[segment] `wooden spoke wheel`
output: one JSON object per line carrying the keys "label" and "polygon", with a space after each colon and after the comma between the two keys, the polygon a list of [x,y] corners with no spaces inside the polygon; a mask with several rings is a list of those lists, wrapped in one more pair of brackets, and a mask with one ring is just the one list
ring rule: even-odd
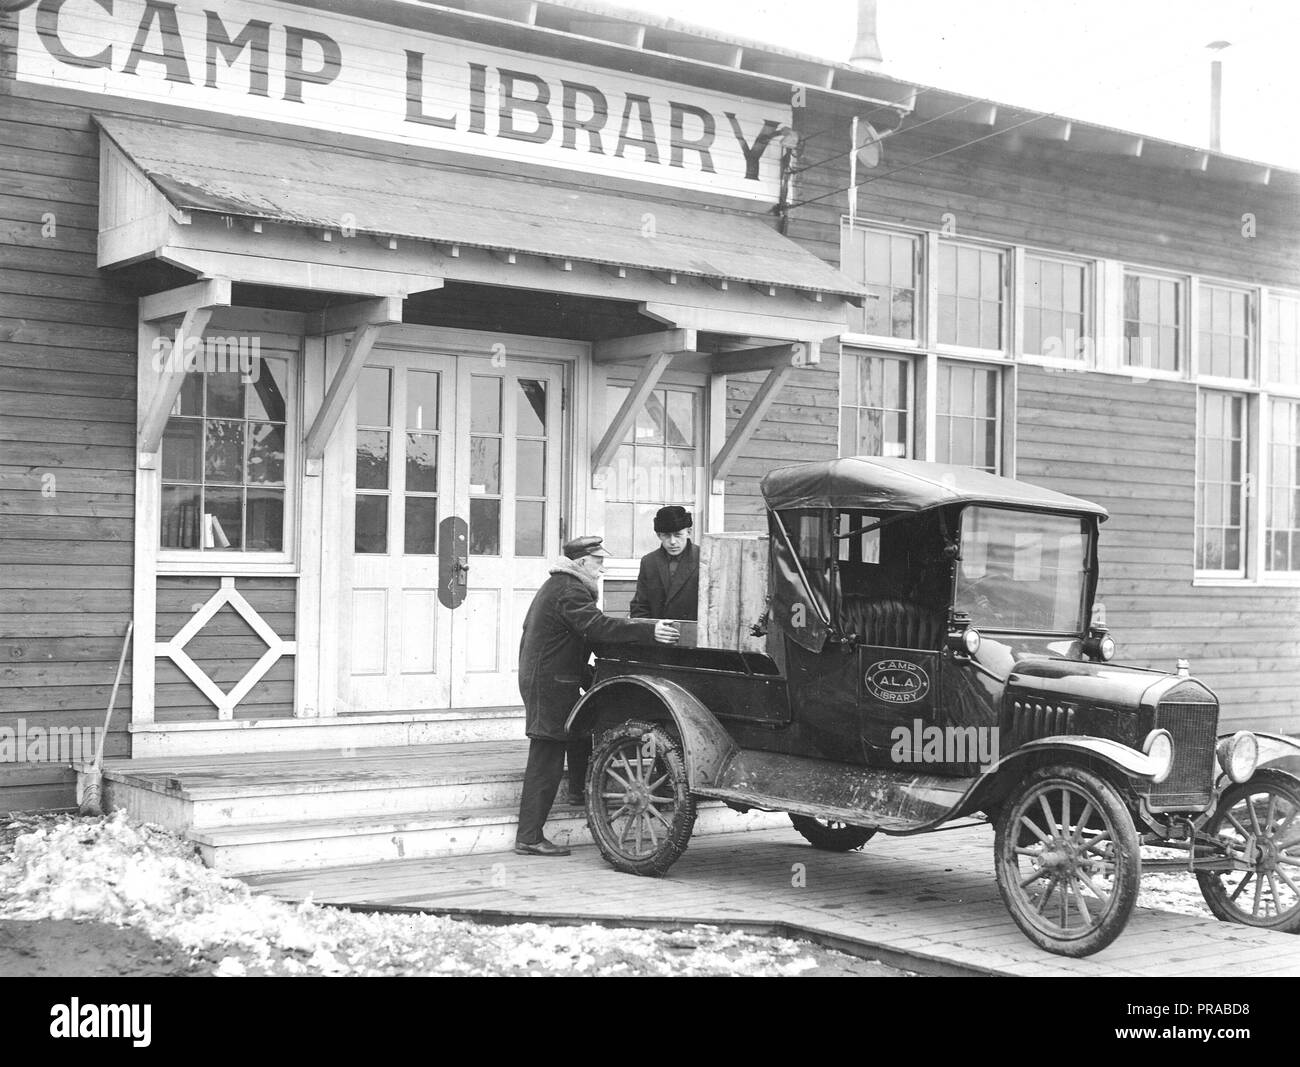
{"label": "wooden spoke wheel", "polygon": [[1300,784],[1285,774],[1265,769],[1248,782],[1230,786],[1224,793],[1204,832],[1235,869],[1197,871],[1197,878],[1203,896],[1213,913],[1221,920],[1294,933],[1300,932]]}
{"label": "wooden spoke wheel", "polygon": [[860,848],[875,834],[875,830],[862,828],[837,821],[790,814],[791,821],[795,829],[815,848],[828,851],[849,851]]}
{"label": "wooden spoke wheel", "polygon": [[677,741],[661,726],[629,721],[606,732],[598,742],[588,767],[587,792],[588,825],[604,859],[617,869],[638,875],[661,876],[687,848],[696,817],[696,801],[689,791],[683,756]]}
{"label": "wooden spoke wheel", "polygon": [[1050,952],[1073,957],[1089,956],[1110,944],[1124,928],[1135,904],[1140,876],[1140,848],[1133,822],[1114,787],[1091,772],[1072,766],[1055,766],[1036,770],[1005,802],[997,819],[995,840],[997,884],[1011,916],[1030,940]]}

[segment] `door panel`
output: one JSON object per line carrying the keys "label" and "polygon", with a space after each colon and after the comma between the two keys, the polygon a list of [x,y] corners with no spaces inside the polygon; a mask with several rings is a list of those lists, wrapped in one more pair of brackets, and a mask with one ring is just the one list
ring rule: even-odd
{"label": "door panel", "polygon": [[349,708],[362,711],[518,705],[517,650],[523,618],[558,551],[561,508],[563,366],[515,358],[508,367],[495,367],[490,359],[377,348],[357,385],[349,447],[356,456],[344,492],[352,498],[347,548],[352,560],[350,663],[346,675]]}

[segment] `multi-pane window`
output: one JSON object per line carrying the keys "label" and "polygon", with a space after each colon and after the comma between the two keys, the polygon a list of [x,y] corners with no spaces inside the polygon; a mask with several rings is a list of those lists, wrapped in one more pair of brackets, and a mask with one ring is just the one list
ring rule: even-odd
{"label": "multi-pane window", "polygon": [[939,245],[937,291],[938,343],[990,350],[1003,349],[1003,323],[1005,302],[1004,255],[1001,251],[946,242]]}
{"label": "multi-pane window", "polygon": [[1268,300],[1269,310],[1265,346],[1264,367],[1266,382],[1300,389],[1300,298],[1272,295]]}
{"label": "multi-pane window", "polygon": [[1027,254],[1024,261],[1024,352],[1031,354],[1066,359],[1080,359],[1089,339],[1086,319],[1089,294],[1089,271],[1086,264],[1060,260]]}
{"label": "multi-pane window", "polygon": [[361,371],[356,388],[357,420],[355,457],[355,496],[354,551],[363,554],[386,554],[389,550],[389,509],[392,439],[392,369],[383,367],[366,367]]}
{"label": "multi-pane window", "polygon": [[502,402],[503,378],[493,375],[472,375],[471,382],[470,426],[469,554],[495,556],[501,554],[502,469],[504,438]]}
{"label": "multi-pane window", "polygon": [[936,461],[962,465],[997,473],[999,465],[999,439],[1000,373],[997,368],[952,361],[940,361],[938,368]]}
{"label": "multi-pane window", "polygon": [[1240,394],[1203,390],[1199,393],[1198,418],[1196,508],[1196,567],[1199,571],[1241,575],[1245,573],[1247,450],[1246,396]]}
{"label": "multi-pane window", "polygon": [[860,455],[905,458],[911,455],[911,358],[845,351],[841,363],[841,431],[840,454],[845,456]]}
{"label": "multi-pane window", "polygon": [[[700,414],[702,391],[688,387],[663,386],[652,391],[616,454],[607,480],[605,514],[605,545],[614,557],[630,558],[653,550],[658,543],[653,527],[654,514],[662,505],[677,504],[697,511],[699,488],[696,471],[701,461],[703,441],[703,420]],[[611,421],[628,395],[629,386],[610,384],[606,390],[606,412]]]}
{"label": "multi-pane window", "polygon": [[861,309],[850,308],[849,329],[854,332],[908,340],[916,340],[921,239],[912,235],[884,233],[853,226],[847,229],[842,267],[849,276],[863,284],[869,294]]}
{"label": "multi-pane window", "polygon": [[165,549],[225,552],[284,552],[285,546],[287,397],[289,377],[288,360],[261,357],[250,364],[253,372],[245,374],[235,365],[229,371],[189,372],[166,425],[161,452],[162,496],[160,546]]}
{"label": "multi-pane window", "polygon": [[1199,302],[1198,370],[1200,374],[1224,378],[1244,379],[1250,377],[1253,321],[1253,300],[1248,291],[1207,284],[1200,287]]}
{"label": "multi-pane window", "polygon": [[1183,288],[1180,280],[1127,271],[1124,276],[1124,340],[1123,363],[1128,366],[1176,372],[1181,369],[1181,354],[1183,342],[1182,317]]}
{"label": "multi-pane window", "polygon": [[1274,400],[1271,405],[1270,419],[1268,479],[1265,522],[1265,565],[1270,571],[1300,573],[1300,400]]}

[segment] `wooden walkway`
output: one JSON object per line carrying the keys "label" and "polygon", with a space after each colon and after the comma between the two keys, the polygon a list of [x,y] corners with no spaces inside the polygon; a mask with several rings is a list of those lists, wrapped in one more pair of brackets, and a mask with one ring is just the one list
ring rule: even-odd
{"label": "wooden walkway", "polygon": [[507,916],[530,920],[761,924],[786,934],[806,931],[821,942],[924,973],[1024,976],[1300,976],[1300,937],[1221,923],[1211,919],[1138,909],[1115,944],[1083,961],[1052,955],[1035,948],[1010,920],[992,878],[992,830],[981,825],[908,838],[875,838],[859,853],[816,852],[789,828],[697,838],[665,879],[649,880],[615,872],[590,845],[561,860],[523,857],[508,853],[407,861],[246,878],[253,888],[293,901],[310,896],[318,903],[416,908],[499,921]]}

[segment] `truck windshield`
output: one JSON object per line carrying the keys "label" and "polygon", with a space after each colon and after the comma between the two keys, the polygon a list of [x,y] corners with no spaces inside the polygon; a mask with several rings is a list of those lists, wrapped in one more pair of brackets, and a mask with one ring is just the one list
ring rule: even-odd
{"label": "truck windshield", "polygon": [[957,577],[954,608],[968,613],[977,629],[1082,633],[1088,535],[1085,519],[978,506],[967,508],[962,517],[961,556]]}

